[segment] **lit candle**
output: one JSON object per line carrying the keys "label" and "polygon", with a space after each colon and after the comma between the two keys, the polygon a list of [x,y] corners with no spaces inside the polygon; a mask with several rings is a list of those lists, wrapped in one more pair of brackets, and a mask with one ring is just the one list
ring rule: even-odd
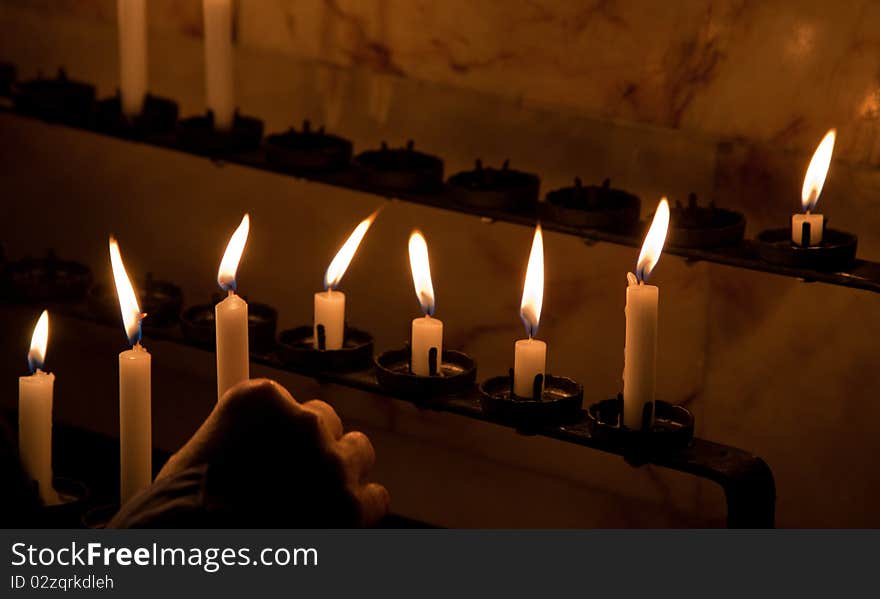
{"label": "lit candle", "polygon": [[204,51],[205,60],[206,101],[208,109],[213,112],[214,127],[219,130],[228,130],[232,128],[235,108],[234,93],[232,34],[232,0],[203,0]]}
{"label": "lit candle", "polygon": [[411,354],[411,373],[421,376],[430,376],[438,374],[442,356],[443,324],[439,319],[432,318],[435,308],[435,299],[431,276],[427,245],[423,235],[418,231],[414,231],[409,238],[409,256],[414,286],[424,317],[414,319],[412,323]]}
{"label": "lit candle", "polygon": [[336,289],[363,239],[379,212],[378,210],[358,224],[331,262],[326,271],[324,279],[325,291],[314,293],[314,308],[313,343],[315,349],[324,350],[337,350],[342,348],[344,340],[345,318],[345,294]]}
{"label": "lit candle", "polygon": [[536,339],[542,306],[544,285],[544,264],[542,231],[539,224],[535,231],[527,267],[520,313],[529,338],[515,342],[514,375],[514,394],[522,398],[539,399],[543,391],[546,366],[547,346],[545,342]]}
{"label": "lit candle", "polygon": [[109,242],[110,258],[124,327],[132,349],[119,353],[120,450],[120,499],[123,504],[151,484],[152,474],[151,397],[151,356],[141,344],[141,320],[146,315],[141,312],[136,294],[126,272],[116,240],[112,236]]}
{"label": "lit candle", "polygon": [[831,129],[826,134],[815,151],[807,169],[802,190],[802,206],[804,213],[792,215],[792,243],[799,246],[816,246],[822,243],[824,228],[824,215],[812,213],[816,206],[823,187],[830,164],[836,137],[836,129]]}
{"label": "lit candle", "polygon": [[118,32],[121,104],[123,112],[130,117],[141,114],[147,89],[147,35],[146,0],[117,0]]}
{"label": "lit candle", "polygon": [[667,200],[664,196],[660,201],[638,257],[636,274],[627,273],[628,281],[625,312],[626,320],[625,349],[623,379],[623,397],[624,405],[623,424],[632,429],[642,429],[646,420],[644,416],[646,405],[650,410],[647,420],[648,425],[652,422],[654,410],[657,337],[657,324],[659,292],[658,287],[645,284],[649,276],[659,259],[666,238],[670,214]]}
{"label": "lit candle", "polygon": [[44,310],[35,326],[28,355],[28,364],[32,375],[19,377],[19,450],[22,463],[29,478],[37,483],[39,494],[44,504],[49,505],[57,503],[58,499],[53,487],[52,454],[52,418],[53,392],[55,376],[42,370],[48,341],[48,312]]}
{"label": "lit candle", "polygon": [[218,402],[228,389],[241,382],[249,379],[248,305],[243,299],[236,294],[236,273],[249,234],[249,215],[245,214],[239,226],[230,238],[219,268],[217,280],[221,288],[229,293],[227,297],[215,306],[217,378]]}

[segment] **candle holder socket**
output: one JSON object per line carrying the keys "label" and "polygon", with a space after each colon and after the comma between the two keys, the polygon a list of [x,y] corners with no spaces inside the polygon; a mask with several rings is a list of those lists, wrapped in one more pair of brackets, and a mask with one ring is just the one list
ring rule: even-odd
{"label": "candle holder socket", "polygon": [[16,110],[24,114],[51,122],[57,122],[77,127],[87,127],[91,123],[95,100],[95,89],[93,85],[68,79],[66,72],[62,67],[55,79],[48,79],[40,76],[36,79],[12,83],[11,93]]}
{"label": "candle holder socket", "polygon": [[706,206],[698,206],[696,194],[690,193],[686,207],[676,200],[671,209],[667,243],[671,246],[686,248],[697,248],[704,249],[739,244],[744,236],[746,222],[743,214],[734,211],[718,208],[711,202]]}
{"label": "candle holder socket", "polygon": [[[154,279],[151,273],[148,273],[145,280],[136,284],[136,291],[142,311],[148,315],[142,322],[144,329],[169,327],[178,323],[183,303],[182,289],[170,282]],[[117,324],[120,318],[117,295],[113,286],[102,284],[96,284],[88,291],[87,302],[88,306],[93,315],[101,322],[113,324]]]}
{"label": "candle holder socket", "polygon": [[54,477],[53,486],[60,503],[42,506],[42,525],[46,528],[56,528],[61,529],[80,528],[81,520],[88,507],[91,494],[89,487],[84,483],[74,479],[63,477]]}
{"label": "candle holder socket", "polygon": [[345,326],[343,348],[336,350],[314,349],[314,328],[310,326],[302,326],[280,332],[278,343],[278,349],[280,357],[285,366],[310,373],[335,372],[348,372],[369,369],[373,354],[373,338],[369,333]]}
{"label": "candle holder socket", "polygon": [[414,143],[411,139],[404,148],[390,148],[383,141],[379,150],[368,150],[357,155],[354,159],[354,163],[358,167],[360,180],[364,186],[380,190],[410,192],[431,192],[439,190],[442,186],[443,174],[443,161],[438,157],[414,150]]}
{"label": "candle holder socket", "polygon": [[534,386],[535,394],[530,398],[519,397],[513,393],[513,368],[506,376],[498,376],[488,379],[479,385],[480,403],[483,411],[490,419],[514,426],[521,431],[530,431],[549,426],[554,426],[576,422],[581,416],[581,409],[583,397],[583,386],[578,382],[569,378],[550,375],[536,375]]}
{"label": "candle holder socket", "polygon": [[791,241],[791,228],[765,230],[756,237],[756,244],[760,258],[769,263],[795,268],[825,271],[839,271],[848,269],[855,261],[857,246],[857,237],[853,234],[825,227],[823,233],[823,242],[815,246],[798,246]]}
{"label": "candle holder socket", "polygon": [[591,405],[587,411],[587,422],[591,436],[616,447],[624,449],[660,451],[665,450],[676,450],[686,447],[691,443],[694,433],[694,418],[691,412],[682,406],[658,400],[654,402],[653,420],[648,413],[645,420],[649,424],[640,430],[632,429],[622,424],[623,397],[620,393],[616,398],[604,400]]}
{"label": "candle holder socket", "polygon": [[447,181],[450,192],[457,203],[475,208],[525,213],[534,213],[537,207],[539,196],[540,179],[537,175],[509,168],[509,160],[505,160],[500,169],[483,166],[482,161],[477,159],[473,170],[460,172],[453,175]]}
{"label": "candle holder socket", "polygon": [[92,282],[92,272],[87,266],[74,262],[59,259],[51,249],[45,258],[36,259],[28,257],[8,265],[8,281],[11,297],[15,300],[25,303],[71,302],[80,300],[84,297]]}
{"label": "candle holder socket", "polygon": [[375,358],[376,375],[380,386],[389,393],[422,404],[428,404],[444,397],[459,394],[473,388],[476,378],[477,365],[474,359],[466,353],[454,350],[443,350],[439,364],[436,363],[436,352],[432,352],[435,375],[425,376],[413,374],[411,370],[411,348],[408,344],[403,348],[384,352]]}
{"label": "candle holder socket", "polygon": [[119,92],[114,96],[99,101],[96,108],[95,124],[96,130],[109,134],[129,138],[140,139],[171,134],[175,131],[178,117],[178,104],[172,100],[148,94],[145,95],[141,113],[133,117],[125,114],[122,110],[121,98]]}
{"label": "candle holder socket", "polygon": [[[208,349],[214,349],[216,345],[215,306],[220,300],[219,294],[212,304],[195,305],[184,310],[180,317],[181,329],[184,337],[189,343]],[[277,323],[277,311],[270,306],[251,301],[248,305],[248,336],[250,353],[261,355],[270,353],[275,350],[275,339]]]}
{"label": "candle holder socket", "polygon": [[267,160],[273,167],[283,171],[293,172],[310,171],[329,171],[338,170],[349,165],[352,155],[352,142],[344,138],[326,133],[323,127],[313,130],[310,123],[307,119],[299,132],[291,127],[287,132],[270,135],[266,138],[264,146]]}
{"label": "candle holder socket", "polygon": [[213,112],[209,110],[205,115],[190,117],[179,122],[177,128],[177,143],[186,150],[212,158],[230,154],[243,153],[258,150],[261,141],[263,130],[263,122],[257,118],[239,115],[238,111],[235,112],[232,128],[228,130],[219,130],[214,127],[214,117]]}
{"label": "candle holder socket", "polygon": [[601,185],[583,185],[581,178],[575,178],[574,185],[549,192],[540,207],[542,219],[581,228],[620,231],[629,232],[636,228],[639,221],[641,205],[639,197],[624,191],[611,187],[610,179],[605,179]]}

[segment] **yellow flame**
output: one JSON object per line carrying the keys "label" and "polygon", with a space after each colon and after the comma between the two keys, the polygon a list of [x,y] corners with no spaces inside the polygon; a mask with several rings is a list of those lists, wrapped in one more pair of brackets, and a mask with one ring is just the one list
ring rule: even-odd
{"label": "yellow flame", "polygon": [[36,324],[32,336],[31,343],[28,355],[28,361],[32,371],[42,368],[45,358],[47,348],[49,328],[49,318],[48,311],[44,309]]}
{"label": "yellow flame", "polygon": [[112,235],[109,240],[109,246],[111,265],[118,297],[123,324],[127,335],[132,345],[136,344],[140,337],[140,323],[142,315],[138,302],[137,296],[126,272],[121,256],[118,243]]}
{"label": "yellow flame", "polygon": [[830,129],[826,134],[816,149],[807,169],[802,190],[802,207],[805,212],[812,211],[815,207],[822,191],[832,156],[836,137],[836,129]]}
{"label": "yellow flame", "polygon": [[435,307],[435,300],[430,268],[428,250],[426,241],[421,232],[416,230],[411,233],[408,246],[410,263],[415,291],[423,311],[426,315],[433,315]]}
{"label": "yellow flame", "polygon": [[246,212],[240,224],[231,237],[228,243],[219,267],[217,281],[221,288],[225,290],[236,290],[236,273],[249,233],[249,216]]}
{"label": "yellow flame", "polygon": [[647,280],[660,257],[666,239],[670,215],[670,211],[667,198],[663,197],[660,201],[657,208],[651,225],[643,243],[637,262],[636,273],[637,279],[643,282]]}
{"label": "yellow flame", "polygon": [[537,225],[534,235],[527,268],[521,304],[521,316],[530,337],[536,336],[538,329],[542,307],[544,287],[544,259],[542,231],[541,226]]}
{"label": "yellow flame", "polygon": [[358,224],[331,262],[325,274],[324,283],[326,289],[335,289],[341,280],[356,252],[360,244],[379,212],[379,209]]}

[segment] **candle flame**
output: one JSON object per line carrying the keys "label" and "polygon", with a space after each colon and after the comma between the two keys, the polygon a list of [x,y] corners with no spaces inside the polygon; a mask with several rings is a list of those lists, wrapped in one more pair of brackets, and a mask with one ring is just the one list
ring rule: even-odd
{"label": "candle flame", "polygon": [[28,354],[28,364],[32,374],[43,367],[47,348],[49,328],[49,318],[48,311],[44,309],[36,324],[32,336],[30,348]]}
{"label": "candle flame", "polygon": [[331,290],[336,288],[342,278],[355,254],[360,244],[379,212],[379,209],[359,223],[335,256],[328,267],[325,274],[324,281],[325,289]]}
{"label": "candle flame", "polygon": [[412,232],[409,241],[409,257],[415,291],[424,314],[430,316],[434,314],[435,308],[435,299],[430,269],[428,250],[425,238],[418,230]]}
{"label": "candle flame", "polygon": [[636,275],[638,282],[646,282],[659,259],[666,239],[670,215],[670,211],[667,198],[663,197],[659,203],[652,222],[644,241],[637,262]]}
{"label": "candle flame", "polygon": [[145,315],[141,312],[136,294],[124,267],[118,243],[112,235],[109,240],[109,246],[111,265],[116,287],[122,319],[125,331],[131,345],[136,345],[141,340],[141,320]]}
{"label": "candle flame", "polygon": [[836,129],[830,129],[823,138],[815,151],[807,169],[802,190],[802,207],[805,212],[811,212],[815,207],[823,188],[832,157],[836,136]]}
{"label": "candle flame", "polygon": [[544,259],[542,229],[539,223],[535,230],[528,263],[524,285],[521,306],[521,317],[530,338],[537,335],[543,299],[544,285]]}
{"label": "candle flame", "polygon": [[236,291],[236,273],[249,233],[249,225],[250,227],[249,215],[246,213],[243,217],[241,223],[232,235],[228,243],[219,267],[217,279],[219,286],[224,290]]}

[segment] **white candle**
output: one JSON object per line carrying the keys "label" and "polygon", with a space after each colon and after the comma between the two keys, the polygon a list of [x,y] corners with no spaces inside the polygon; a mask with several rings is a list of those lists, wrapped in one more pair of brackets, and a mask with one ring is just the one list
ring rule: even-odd
{"label": "white candle", "polygon": [[217,396],[219,401],[230,388],[241,382],[249,379],[248,305],[244,300],[235,294],[237,268],[247,240],[249,231],[249,215],[245,214],[239,226],[230,238],[218,272],[218,283],[229,295],[215,306],[215,313],[217,380]]}
{"label": "white candle", "polygon": [[145,96],[147,92],[147,82],[148,78],[146,0],[117,0],[120,79],[120,89],[122,109],[125,114],[131,117],[141,113]]}
{"label": "white candle", "polygon": [[[313,345],[316,350],[340,350],[344,343],[345,319],[345,295],[336,289],[363,239],[379,212],[378,210],[357,225],[332,260],[325,273],[324,282],[325,291],[316,293],[314,299]],[[322,348],[321,344],[322,336],[324,344]],[[323,336],[319,333],[323,329]]]}
{"label": "white candle", "polygon": [[802,206],[804,213],[793,215],[791,220],[792,232],[792,244],[800,246],[816,246],[822,244],[824,229],[824,215],[813,213],[824,185],[833,152],[836,135],[836,129],[831,129],[825,135],[815,151],[812,157],[805,175],[802,191]]}
{"label": "white candle", "polygon": [[37,483],[39,495],[44,504],[49,505],[57,503],[57,495],[53,488],[52,451],[52,417],[54,374],[43,372],[42,368],[48,339],[48,312],[44,310],[34,328],[28,359],[31,375],[19,377],[19,450],[22,464],[30,479]]}
{"label": "white candle", "polygon": [[203,0],[204,49],[205,61],[206,100],[208,109],[213,112],[215,129],[228,130],[232,128],[235,109],[232,34],[232,0]]}
{"label": "white candle", "polygon": [[663,197],[658,206],[653,221],[644,241],[638,260],[636,274],[627,273],[628,284],[626,296],[626,326],[623,383],[624,410],[622,423],[632,429],[642,429],[645,406],[649,405],[649,416],[653,419],[655,395],[658,303],[659,293],[658,287],[644,284],[659,259],[666,237],[669,220],[669,209],[667,200]]}
{"label": "white candle", "polygon": [[[418,231],[412,231],[408,246],[410,264],[414,286],[424,317],[414,319],[412,323],[411,342],[411,373],[421,376],[433,376],[439,373],[442,360],[443,332],[443,322],[432,317],[436,307],[427,244],[422,234]],[[434,361],[430,360],[433,349]]]}
{"label": "white candle", "polygon": [[151,484],[152,473],[151,400],[151,356],[140,343],[142,315],[137,297],[126,272],[116,240],[110,237],[110,256],[124,328],[132,348],[119,354],[120,449],[120,498],[122,505]]}
{"label": "white candle", "polygon": [[[537,334],[543,300],[544,274],[543,241],[541,228],[539,224],[535,231],[527,268],[521,304],[521,316],[529,338],[517,341],[515,345],[513,393],[522,398],[539,399],[543,391],[546,368],[547,343],[532,338]],[[536,378],[540,374],[540,384],[536,387]]]}

